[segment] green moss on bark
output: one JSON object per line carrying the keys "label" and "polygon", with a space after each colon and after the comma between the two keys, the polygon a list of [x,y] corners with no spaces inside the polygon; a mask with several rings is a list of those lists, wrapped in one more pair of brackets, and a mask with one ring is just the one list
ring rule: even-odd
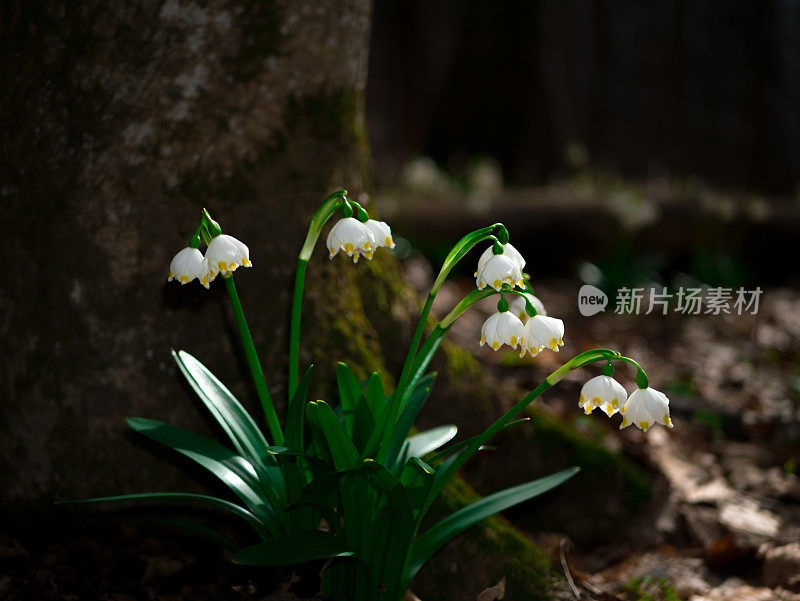
{"label": "green moss on bark", "polygon": [[[507,582],[507,599],[544,600],[552,599],[553,582],[557,576],[548,557],[530,540],[523,535],[501,516],[492,516],[461,535],[428,562],[412,585],[413,590],[423,599],[475,599],[479,592],[505,577]],[[433,513],[433,518],[438,519],[479,499],[479,495],[460,477],[456,477],[444,488]]]}

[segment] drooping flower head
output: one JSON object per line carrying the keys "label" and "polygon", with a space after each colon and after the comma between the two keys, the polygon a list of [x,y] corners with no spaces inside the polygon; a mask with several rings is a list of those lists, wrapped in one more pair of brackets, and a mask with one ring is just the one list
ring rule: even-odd
{"label": "drooping flower head", "polygon": [[546,316],[547,312],[543,304],[539,298],[528,292],[522,292],[523,296],[515,295],[511,302],[509,304],[509,311],[513,313],[525,324],[529,318],[526,308],[526,299],[531,303],[536,310],[537,314]]}
{"label": "drooping flower head", "polygon": [[669,401],[665,394],[649,387],[639,388],[632,393],[620,411],[623,417],[620,429],[624,428],[632,424],[646,432],[655,424],[661,424],[667,427],[673,427],[669,412]]}
{"label": "drooping flower head", "polygon": [[370,219],[363,224],[369,229],[373,236],[374,240],[374,245],[376,248],[387,247],[391,249],[395,247],[395,244],[393,240],[390,227],[386,222]]}
{"label": "drooping flower head", "polygon": [[504,343],[515,349],[516,349],[522,338],[523,325],[519,318],[509,311],[500,311],[491,315],[484,323],[481,330],[481,336],[480,345],[489,344],[493,350],[498,350]]}
{"label": "drooping flower head", "polygon": [[201,279],[203,274],[203,255],[197,248],[187,247],[178,252],[172,260],[170,264],[170,271],[168,281],[177,280],[183,285],[195,279]]}
{"label": "drooping flower head", "polygon": [[595,408],[599,407],[610,417],[620,410],[627,399],[627,393],[624,387],[613,378],[607,375],[599,375],[586,382],[582,388],[578,405],[583,409],[588,416]]}
{"label": "drooping flower head", "polygon": [[[505,256],[518,264],[520,270],[524,269],[526,262],[524,258],[509,242],[501,245]],[[481,255],[478,262],[478,266],[474,274],[476,278],[486,264],[494,255],[493,250],[493,246],[489,246]]]}
{"label": "drooping flower head", "polygon": [[488,259],[478,272],[476,282],[477,287],[480,291],[488,285],[498,291],[500,291],[503,284],[507,284],[512,287],[517,286],[521,288],[523,287],[522,273],[518,263],[509,257],[505,253],[494,255]]}
{"label": "drooping flower head", "polygon": [[562,320],[547,316],[537,314],[529,319],[524,326],[522,343],[520,357],[524,356],[526,352],[530,352],[531,356],[535,356],[545,348],[549,348],[556,352],[559,352],[559,347],[563,345],[564,325]]}
{"label": "drooping flower head", "polygon": [[371,259],[376,246],[374,237],[370,229],[356,218],[346,217],[339,220],[333,227],[328,236],[326,245],[331,259],[341,250],[357,262],[360,254],[364,255],[367,259]]}
{"label": "drooping flower head", "polygon": [[252,263],[249,258],[249,249],[244,243],[229,235],[221,234],[211,240],[206,251],[204,261],[204,270],[201,282],[206,288],[218,273],[225,275],[229,272],[233,272],[239,267],[252,267]]}

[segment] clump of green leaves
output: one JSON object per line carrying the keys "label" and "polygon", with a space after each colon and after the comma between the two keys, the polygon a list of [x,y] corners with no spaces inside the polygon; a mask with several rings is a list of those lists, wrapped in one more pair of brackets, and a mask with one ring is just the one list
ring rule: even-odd
{"label": "clump of green leaves", "polygon": [[[91,499],[83,502],[144,501],[203,504],[241,520],[251,531],[246,541],[231,538],[223,531],[188,525],[190,532],[200,533],[232,550],[234,562],[272,567],[328,558],[322,581],[324,598],[351,601],[401,601],[421,566],[447,542],[484,518],[553,489],[579,471],[574,467],[482,498],[423,528],[424,519],[440,492],[461,466],[499,432],[528,420],[516,418],[530,403],[569,372],[592,362],[624,361],[635,365],[647,387],[645,374],[635,361],[608,349],[591,350],[572,358],[479,435],[453,443],[457,427],[446,425],[412,435],[414,423],[428,399],[436,377],[426,369],[446,333],[458,317],[483,297],[512,292],[522,281],[472,291],[424,337],[427,320],[433,301],[451,269],[480,241],[493,241],[493,255],[503,254],[509,232],[499,223],[469,233],[451,248],[426,302],[395,390],[385,391],[379,372],[361,382],[346,364],[337,364],[338,399],[331,402],[314,398],[311,366],[299,377],[300,319],[305,268],[325,223],[337,212],[343,214],[326,243],[332,258],[340,249],[354,260],[371,258],[377,247],[394,245],[388,225],[370,220],[364,208],[348,200],[344,189],[326,198],[312,220],[298,259],[291,318],[286,414],[277,416],[233,280],[236,266],[250,266],[248,247],[229,236],[223,236],[219,225],[204,209],[200,225],[187,248],[174,258],[170,274],[186,284],[195,278],[207,287],[219,271],[228,292],[247,360],[268,426],[264,433],[232,393],[202,363],[184,350],[171,353],[180,371],[227,436],[226,444],[160,421],[136,417],[126,420],[130,428],[190,459],[219,478],[230,489],[231,499],[177,492],[154,492]],[[199,250],[201,236],[209,248],[204,258]]]}

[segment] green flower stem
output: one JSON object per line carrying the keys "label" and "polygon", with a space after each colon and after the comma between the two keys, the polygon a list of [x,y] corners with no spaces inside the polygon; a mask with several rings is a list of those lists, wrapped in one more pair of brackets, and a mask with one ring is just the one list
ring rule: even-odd
{"label": "green flower stem", "polygon": [[329,196],[320,206],[309,224],[307,235],[298,257],[298,263],[295,278],[291,315],[289,345],[288,384],[288,396],[287,403],[291,403],[299,382],[299,344],[303,288],[306,268],[323,227],[328,220],[345,201],[347,190],[338,190]]}
{"label": "green flower stem", "polygon": [[271,398],[260,362],[242,308],[232,275],[222,276],[233,308],[235,318],[255,387],[262,406],[273,441],[274,445],[279,446],[284,444],[284,438],[276,412]]}
{"label": "green flower stem", "polygon": [[491,425],[469,445],[456,455],[444,462],[437,471],[435,480],[429,491],[428,496],[419,514],[417,528],[431,504],[445,484],[460,467],[482,446],[491,438],[499,432],[513,419],[531,403],[547,390],[559,382],[565,375],[590,363],[622,358],[618,352],[608,349],[595,349],[577,355],[551,374],[533,390],[526,395],[508,411]]}
{"label": "green flower stem", "polygon": [[303,291],[306,268],[308,261],[302,258],[298,258],[297,268],[295,278],[293,300],[291,311],[290,340],[288,384],[288,400],[290,403],[294,396],[299,382],[299,341]]}
{"label": "green flower stem", "polygon": [[409,388],[407,384],[410,373],[413,366],[426,322],[436,294],[431,290],[423,307],[418,324],[413,338],[397,385],[391,397],[385,418],[383,422],[383,431],[380,437],[381,442],[376,459],[380,462],[384,462],[389,451],[391,437],[386,435],[387,430],[393,429],[398,416],[406,399]]}
{"label": "green flower stem", "polygon": [[[389,417],[396,417],[397,412],[401,409],[403,400],[407,393],[407,388],[408,379],[412,371],[420,341],[433,303],[440,289],[450,272],[455,266],[474,246],[487,239],[497,240],[493,233],[497,228],[503,228],[502,224],[498,223],[476,230],[466,235],[453,246],[445,259],[423,307],[418,324],[397,385],[392,400]],[[392,424],[391,420],[387,420],[387,424]],[[487,292],[482,298],[490,294]],[[469,305],[462,310],[462,312],[467,309]]]}

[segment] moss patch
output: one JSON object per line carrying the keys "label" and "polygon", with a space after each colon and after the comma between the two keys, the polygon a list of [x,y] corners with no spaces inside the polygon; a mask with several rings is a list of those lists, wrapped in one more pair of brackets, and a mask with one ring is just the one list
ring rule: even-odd
{"label": "moss patch", "polygon": [[[500,516],[493,516],[483,521],[454,540],[428,562],[412,585],[412,589],[423,599],[474,599],[484,589],[495,584],[504,576],[507,581],[508,599],[544,600],[552,598],[553,581],[557,576],[547,556],[534,544]],[[461,477],[455,477],[444,489],[432,512],[432,522],[481,498]]]}

